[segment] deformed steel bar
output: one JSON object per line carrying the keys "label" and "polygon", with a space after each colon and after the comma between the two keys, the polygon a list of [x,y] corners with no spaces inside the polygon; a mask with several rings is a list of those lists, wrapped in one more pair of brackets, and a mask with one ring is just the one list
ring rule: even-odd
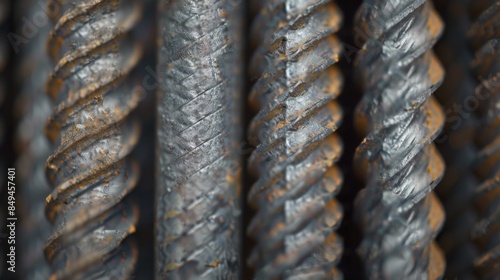
{"label": "deformed steel bar", "polygon": [[[52,111],[52,105],[48,96],[40,92],[43,87],[51,69],[50,62],[43,47],[51,27],[47,23],[39,26],[33,38],[24,44],[17,45],[19,53],[17,54],[21,59],[15,71],[16,79],[19,89],[19,95],[16,99],[16,110],[21,115],[16,131],[16,140],[18,156],[16,163],[18,172],[20,212],[22,220],[20,234],[20,259],[19,272],[23,279],[43,280],[48,278],[51,270],[44,256],[43,246],[51,232],[51,227],[44,214],[45,198],[51,191],[45,175],[45,163],[51,151],[51,146],[44,132],[45,123]],[[15,14],[18,19],[23,18],[32,19],[43,10],[35,0],[24,0],[15,2]],[[19,27],[17,35],[23,36],[23,30]],[[46,21],[48,16],[44,14]]]}
{"label": "deformed steel bar", "polygon": [[330,0],[268,1],[252,1],[253,18],[251,28],[251,43],[254,47],[249,70],[250,79],[255,80],[250,92],[249,103],[257,112],[250,124],[248,135],[250,143],[256,147],[249,159],[249,172],[257,178],[248,195],[249,204],[257,210],[248,228],[248,234],[255,239],[256,243],[248,263],[256,270],[255,279],[341,279],[343,274],[335,267],[341,257],[343,248],[342,240],[335,232],[343,216],[342,206],[335,198],[343,182],[342,172],[335,166],[341,155],[343,147],[340,137],[335,134],[343,115],[341,107],[335,100],[342,90],[343,78],[339,70],[334,64],[339,60],[342,50],[342,43],[333,35],[339,30],[342,20],[341,10]]}
{"label": "deformed steel bar", "polygon": [[480,254],[473,262],[474,270],[479,279],[496,279],[500,273],[500,175],[499,171],[500,163],[499,159],[500,153],[499,121],[500,109],[498,105],[500,89],[500,1],[496,0],[471,1],[472,17],[476,11],[478,15],[469,31],[469,36],[474,56],[471,66],[479,84],[474,93],[481,102],[480,113],[480,124],[477,135],[476,143],[479,149],[476,156],[475,167],[477,175],[483,181],[475,188],[475,199],[480,218],[476,225],[471,230],[472,239],[476,242]]}
{"label": "deformed steel bar", "polygon": [[161,0],[159,4],[159,28],[158,73],[160,85],[157,98],[157,161],[156,216],[156,279],[236,279],[240,272],[240,232],[241,156],[238,152],[241,122],[239,101],[242,97],[242,48],[241,35],[243,0],[179,0],[169,1]]}
{"label": "deformed steel bar", "polygon": [[430,1],[420,0],[366,0],[358,11],[356,32],[361,32],[358,37],[365,38],[355,64],[358,79],[362,82],[364,95],[356,110],[355,126],[366,137],[356,151],[355,162],[358,172],[366,178],[367,187],[358,194],[356,206],[364,237],[359,251],[365,263],[367,276],[371,279],[437,279],[443,276],[445,265],[444,258],[434,239],[442,225],[444,218],[444,212],[436,196],[431,191],[441,179],[444,171],[444,163],[432,142],[439,134],[444,122],[444,113],[432,94],[443,80],[444,70],[431,50],[442,32],[443,24]]}
{"label": "deformed steel bar", "polygon": [[129,236],[134,233],[138,215],[136,207],[125,198],[135,186],[139,175],[139,167],[128,156],[136,144],[139,136],[139,124],[128,117],[141,99],[141,92],[133,89],[126,79],[141,57],[141,49],[137,43],[131,43],[127,35],[140,18],[141,13],[140,2],[124,0],[57,1],[51,0],[48,5],[59,5],[58,13],[52,15],[55,26],[48,36],[47,45],[49,56],[55,65],[46,83],[46,90],[55,106],[46,126],[46,136],[57,146],[47,160],[46,173],[53,190],[46,199],[46,214],[54,229],[45,246],[45,254],[53,270],[49,279],[95,279],[105,277],[113,279],[123,279],[132,274],[137,259],[137,249]]}

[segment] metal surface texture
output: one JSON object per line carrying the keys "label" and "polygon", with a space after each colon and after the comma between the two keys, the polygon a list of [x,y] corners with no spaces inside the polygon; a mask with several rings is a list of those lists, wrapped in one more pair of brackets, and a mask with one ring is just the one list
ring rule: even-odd
{"label": "metal surface texture", "polygon": [[241,124],[238,101],[242,95],[241,42],[239,38],[243,32],[239,30],[242,19],[242,1],[216,0],[188,0],[159,1],[159,56],[158,69],[160,85],[157,102],[157,171],[156,210],[156,279],[237,279],[240,272],[240,226],[241,160],[237,150]]}
{"label": "metal surface texture", "polygon": [[52,266],[53,272],[49,279],[124,279],[132,273],[137,259],[137,249],[128,236],[134,233],[138,215],[137,209],[125,197],[135,187],[139,174],[139,167],[127,157],[137,142],[139,135],[139,125],[128,117],[141,99],[141,91],[134,91],[126,78],[141,56],[141,48],[129,41],[128,32],[137,22],[141,13],[139,1],[114,0],[98,0],[82,1],[73,0],[69,1],[49,1],[49,5],[59,7],[58,14],[53,16],[54,28],[48,36],[47,45],[49,56],[55,65],[45,85],[48,95],[55,104],[54,110],[45,127],[47,138],[57,146],[47,161],[46,176],[54,189],[46,199],[46,215],[55,228],[45,246],[45,256]]}
{"label": "metal surface texture", "polygon": [[249,204],[256,209],[256,213],[248,227],[248,234],[257,242],[248,262],[256,270],[255,279],[343,279],[340,271],[335,267],[340,259],[343,248],[341,239],[335,232],[342,219],[343,211],[339,202],[334,198],[342,185],[343,175],[335,165],[344,149],[340,138],[334,133],[340,124],[343,113],[339,104],[334,101],[341,92],[343,78],[338,68],[334,64],[338,61],[342,51],[342,45],[334,35],[341,27],[342,15],[338,7],[330,0],[270,1],[252,1],[251,9],[254,15],[251,27],[251,43],[254,49],[250,64],[249,75],[254,82],[249,97],[250,105],[258,112],[251,121],[248,133],[250,143],[256,147],[249,159],[249,172],[257,178],[248,195]]}
{"label": "metal surface texture", "polygon": [[[48,278],[50,274],[50,267],[45,259],[43,249],[45,243],[51,232],[51,227],[44,214],[45,198],[51,192],[45,174],[45,167],[46,161],[51,151],[50,143],[45,136],[44,129],[46,121],[52,111],[52,105],[48,96],[41,92],[51,69],[50,62],[43,47],[50,28],[47,24],[39,27],[38,32],[31,40],[24,44],[17,55],[21,60],[16,71],[16,81],[19,85],[19,94],[16,100],[15,108],[20,118],[15,134],[18,155],[16,165],[18,171],[19,193],[18,199],[21,205],[20,213],[22,220],[21,227],[19,231],[20,241],[20,267],[19,272],[23,279],[43,280]],[[16,18],[31,18],[42,9],[35,0],[24,0],[16,2],[15,9]],[[21,28],[17,31],[22,34]]]}
{"label": "metal surface texture", "polygon": [[441,205],[432,190],[441,179],[444,171],[444,163],[432,142],[438,135],[444,123],[444,114],[439,104],[431,95],[443,80],[444,70],[431,50],[442,32],[443,24],[430,1],[418,0],[366,0],[358,11],[356,32],[362,32],[365,40],[355,62],[356,74],[363,85],[363,98],[356,109],[355,126],[366,137],[356,151],[355,164],[358,171],[366,180],[367,187],[358,194],[355,205],[364,235],[359,251],[365,263],[367,276],[371,279],[437,279],[443,276],[445,265],[444,257],[433,240],[442,226],[444,215]]}
{"label": "metal surface texture", "polygon": [[474,74],[480,83],[476,90],[476,95],[484,98],[480,111],[481,121],[478,131],[476,142],[479,148],[475,164],[477,176],[483,180],[475,190],[475,196],[477,208],[481,218],[472,229],[472,238],[476,241],[480,254],[473,264],[477,276],[481,279],[496,279],[500,273],[500,188],[499,169],[500,165],[499,158],[500,154],[499,121],[500,111],[499,102],[500,82],[500,1],[493,1],[476,1],[471,3],[471,11],[481,11],[469,31],[469,36],[474,54],[474,58],[471,64]]}

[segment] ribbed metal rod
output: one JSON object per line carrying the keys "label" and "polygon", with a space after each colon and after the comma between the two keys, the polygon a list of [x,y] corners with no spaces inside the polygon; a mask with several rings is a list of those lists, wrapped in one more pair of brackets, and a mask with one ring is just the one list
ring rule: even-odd
{"label": "ribbed metal rod", "polygon": [[363,85],[364,95],[356,110],[355,126],[366,137],[356,151],[355,164],[360,174],[366,177],[367,187],[361,191],[356,200],[356,207],[364,233],[364,237],[359,251],[365,262],[368,279],[436,279],[442,277],[445,265],[442,254],[433,241],[443,222],[444,214],[438,199],[431,191],[442,178],[444,164],[432,141],[438,136],[444,121],[443,111],[431,94],[442,83],[444,71],[431,50],[442,31],[443,25],[429,0],[370,0],[363,3],[357,14],[357,32],[366,39],[356,61],[357,76]]}
{"label": "ribbed metal rod", "polygon": [[[20,264],[19,273],[22,279],[43,280],[48,278],[51,270],[44,256],[43,246],[51,232],[51,227],[44,214],[45,198],[51,191],[45,173],[45,163],[51,151],[51,146],[44,133],[45,124],[52,111],[52,105],[48,96],[40,92],[43,87],[51,69],[50,62],[43,47],[51,27],[47,24],[39,27],[35,36],[25,44],[19,46],[20,52],[16,55],[21,58],[16,68],[16,82],[19,86],[19,95],[16,99],[16,113],[20,114],[20,118],[16,133],[16,140],[18,156],[16,163],[18,173],[19,191],[20,212],[22,221],[19,232]],[[15,19],[25,18],[31,21],[42,8],[36,0],[24,0],[15,2]],[[22,34],[22,28],[18,28],[18,34]]]}
{"label": "ribbed metal rod", "polygon": [[241,160],[237,150],[240,139],[241,123],[239,101],[242,97],[241,27],[243,20],[241,11],[243,2],[226,0],[176,0],[159,2],[159,52],[158,73],[160,80],[157,102],[157,177],[156,202],[156,279],[237,279],[240,272],[240,228]]}
{"label": "ribbed metal rod", "polygon": [[475,53],[471,66],[476,77],[480,83],[474,92],[482,102],[481,111],[481,122],[477,136],[477,144],[479,149],[476,160],[476,174],[484,181],[475,189],[475,196],[478,210],[481,217],[477,224],[472,228],[472,237],[481,253],[479,257],[475,259],[473,265],[477,276],[481,279],[496,279],[500,274],[500,172],[500,163],[499,159],[500,153],[499,121],[500,109],[498,105],[500,89],[500,1],[471,1],[471,11],[478,11],[479,15],[469,31],[472,48]]}
{"label": "ribbed metal rod", "polygon": [[258,178],[250,190],[248,201],[258,211],[248,227],[248,234],[257,241],[248,263],[256,269],[255,279],[341,279],[342,275],[335,266],[340,259],[343,248],[341,239],[334,231],[340,223],[343,212],[339,202],[334,198],[339,190],[343,180],[342,174],[335,164],[340,157],[343,147],[340,139],[335,133],[343,117],[341,108],[334,100],[340,93],[344,77],[334,65],[339,59],[343,47],[333,34],[340,29],[342,15],[338,7],[330,0],[268,1],[252,1],[252,9],[255,15],[251,27],[251,42],[255,49],[251,60],[249,73],[251,79],[255,80],[250,93],[249,101],[252,107],[258,111],[251,122],[248,132],[250,143],[256,147],[249,160],[250,173]]}
{"label": "ribbed metal rod", "polygon": [[139,175],[139,167],[127,157],[138,140],[139,130],[138,123],[128,119],[129,114],[137,105],[141,97],[139,92],[131,90],[132,86],[125,82],[129,73],[139,60],[141,51],[137,45],[127,41],[127,33],[139,19],[141,12],[139,1],[115,0],[100,0],[80,1],[74,0],[51,4],[60,5],[59,14],[54,17],[55,26],[48,37],[47,44],[49,55],[55,66],[46,83],[46,91],[56,106],[46,126],[46,135],[57,146],[47,161],[46,174],[54,190],[46,199],[46,214],[50,222],[54,224],[54,230],[45,247],[45,254],[53,269],[50,279],[96,279],[102,277],[123,279],[132,273],[137,259],[137,248],[126,238],[134,232],[138,216],[137,209],[130,203],[123,201],[135,186]]}

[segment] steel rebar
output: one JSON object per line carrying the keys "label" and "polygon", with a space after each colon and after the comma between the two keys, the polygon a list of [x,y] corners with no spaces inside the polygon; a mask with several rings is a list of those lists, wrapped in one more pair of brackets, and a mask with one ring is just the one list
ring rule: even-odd
{"label": "steel rebar", "polygon": [[50,279],[93,279],[104,277],[123,279],[132,273],[137,259],[137,249],[128,237],[134,232],[138,216],[137,209],[124,199],[135,186],[138,179],[138,166],[127,157],[137,142],[139,134],[138,123],[127,118],[141,99],[141,92],[131,90],[131,86],[124,81],[141,56],[141,48],[136,44],[127,41],[127,33],[137,22],[141,13],[139,1],[114,0],[73,1],[49,1],[50,5],[57,5],[59,13],[53,17],[55,26],[48,37],[47,44],[50,59],[56,64],[46,83],[46,91],[56,106],[46,126],[46,136],[58,146],[47,160],[46,174],[54,190],[46,199],[46,214],[50,222],[54,224],[54,230],[45,247],[45,254],[53,269]]}
{"label": "steel rebar", "polygon": [[[22,58],[16,71],[16,81],[19,85],[19,95],[16,99],[16,110],[21,116],[16,132],[16,140],[18,155],[16,166],[18,171],[19,189],[19,199],[22,207],[20,211],[22,220],[20,234],[20,273],[23,279],[43,280],[48,278],[50,274],[50,268],[44,257],[43,246],[50,234],[51,227],[44,215],[45,197],[51,192],[45,174],[45,163],[51,151],[50,144],[44,133],[44,127],[47,119],[50,115],[52,107],[48,96],[40,92],[51,69],[49,60],[43,47],[50,28],[47,24],[38,27],[38,32],[25,44],[19,45],[19,51],[18,56]],[[22,18],[33,19],[35,15],[39,13],[42,7],[37,5],[35,0],[25,0],[16,2],[16,18]],[[18,32],[22,37],[22,28],[18,28]]]}
{"label": "steel rebar", "polygon": [[249,171],[258,178],[248,194],[249,203],[258,211],[248,227],[248,234],[256,240],[256,245],[248,261],[256,270],[255,279],[341,279],[342,275],[335,266],[340,259],[343,248],[341,239],[334,231],[340,223],[343,211],[340,203],[334,198],[339,190],[343,180],[341,172],[335,165],[343,151],[342,142],[335,133],[343,117],[341,107],[334,100],[340,93],[344,77],[334,65],[339,59],[343,47],[334,35],[340,28],[342,17],[340,10],[331,0],[306,0],[292,1],[284,0],[279,1],[253,1],[252,9],[255,14],[251,28],[251,41],[255,48],[250,65],[250,78],[255,79],[248,101],[258,112],[251,122],[248,132],[250,143],[256,147],[249,160]]}
{"label": "steel rebar", "polygon": [[477,142],[479,149],[476,160],[476,169],[478,177],[483,180],[475,191],[477,205],[481,218],[472,229],[472,237],[476,242],[481,253],[474,261],[473,265],[477,276],[481,279],[496,279],[500,273],[500,195],[499,155],[500,139],[498,135],[500,109],[498,105],[500,88],[500,0],[490,1],[471,1],[472,11],[478,11],[479,15],[469,31],[469,35],[475,56],[471,65],[475,75],[480,84],[476,89],[475,94],[482,101],[481,116],[481,123],[477,136]]}
{"label": "steel rebar", "polygon": [[371,279],[437,279],[443,276],[445,266],[442,254],[433,241],[443,222],[444,214],[439,201],[431,191],[442,178],[444,164],[432,141],[437,137],[443,125],[444,115],[438,103],[431,94],[442,83],[444,71],[431,50],[442,31],[443,24],[429,0],[365,0],[358,12],[356,32],[361,32],[358,37],[364,37],[365,41],[356,61],[356,70],[363,85],[364,95],[356,110],[355,126],[366,137],[356,151],[355,161],[358,171],[366,177],[367,187],[361,191],[356,200],[357,211],[364,233],[364,237],[359,251],[365,262],[367,275]]}
{"label": "steel rebar", "polygon": [[240,272],[240,227],[241,159],[237,151],[241,122],[239,101],[242,95],[242,75],[240,27],[243,19],[241,11],[243,2],[239,0],[177,0],[159,2],[159,51],[158,74],[160,78],[160,87],[158,92],[157,131],[156,247],[156,279],[236,279]]}

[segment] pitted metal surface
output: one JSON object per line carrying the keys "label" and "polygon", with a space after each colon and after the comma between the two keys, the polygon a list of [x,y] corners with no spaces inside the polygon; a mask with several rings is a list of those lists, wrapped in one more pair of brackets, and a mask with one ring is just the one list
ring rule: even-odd
{"label": "pitted metal surface", "polygon": [[251,106],[258,111],[251,122],[248,132],[250,143],[256,147],[249,160],[249,171],[258,178],[250,190],[248,200],[257,212],[249,226],[247,233],[257,241],[248,263],[256,269],[255,279],[341,279],[342,275],[336,267],[343,250],[341,238],[334,232],[342,218],[342,207],[335,197],[343,181],[342,173],[335,165],[341,155],[343,146],[339,137],[334,133],[340,124],[343,115],[340,105],[334,101],[341,91],[343,79],[339,69],[333,65],[339,60],[343,46],[334,35],[340,28],[342,17],[340,10],[332,1],[320,0],[295,1],[279,0],[275,1],[252,1],[252,9],[255,15],[251,27],[251,43],[255,47],[249,69],[250,78],[256,80],[251,89],[249,100]]}
{"label": "pitted metal surface", "polygon": [[442,254],[433,241],[443,222],[444,214],[439,201],[431,191],[441,179],[444,169],[444,163],[432,142],[438,135],[443,125],[444,115],[440,106],[431,94],[442,83],[444,71],[431,49],[442,32],[443,24],[430,1],[388,0],[366,0],[357,13],[358,26],[355,32],[364,32],[365,41],[356,61],[357,78],[362,82],[364,95],[356,110],[355,126],[366,137],[356,151],[355,164],[358,171],[366,180],[367,187],[360,192],[356,200],[356,208],[364,233],[364,237],[359,251],[365,262],[367,275],[371,279],[436,279],[442,277],[445,265]]}
{"label": "pitted metal surface", "polygon": [[139,167],[127,157],[138,140],[139,128],[136,122],[127,118],[141,99],[141,93],[133,90],[126,78],[140,58],[141,49],[135,44],[128,41],[127,33],[139,19],[141,11],[139,1],[98,0],[84,1],[71,0],[62,4],[49,1],[52,5],[60,5],[59,13],[52,18],[55,25],[47,40],[48,53],[55,66],[46,83],[46,91],[56,106],[46,126],[46,136],[57,146],[47,160],[46,175],[54,190],[46,199],[46,215],[55,228],[45,247],[45,254],[53,269],[50,279],[94,279],[104,277],[122,280],[132,274],[137,258],[137,249],[127,237],[134,233],[138,215],[136,207],[124,199],[135,186],[139,175]]}
{"label": "pitted metal surface", "polygon": [[159,1],[159,58],[158,67],[160,86],[158,94],[157,131],[156,248],[156,279],[236,279],[240,272],[240,227],[241,159],[237,149],[240,140],[241,112],[239,101],[242,95],[241,28],[243,1],[215,0]]}

